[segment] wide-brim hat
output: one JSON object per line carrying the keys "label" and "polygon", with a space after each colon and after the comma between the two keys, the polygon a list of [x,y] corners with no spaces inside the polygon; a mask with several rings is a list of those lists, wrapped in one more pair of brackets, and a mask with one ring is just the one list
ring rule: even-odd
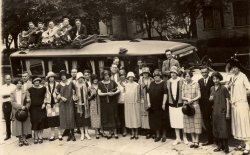
{"label": "wide-brim hat", "polygon": [[126,75],[126,71],[123,69],[119,71],[119,75],[121,76],[122,75]]}
{"label": "wide-brim hat", "polygon": [[176,66],[172,66],[170,70],[170,73],[174,73],[178,74],[178,68]]}
{"label": "wide-brim hat", "polygon": [[195,108],[191,105],[189,104],[184,104],[182,108],[182,110],[183,114],[184,114],[188,116],[194,116],[195,112]]}
{"label": "wide-brim hat", "polygon": [[143,67],[142,70],[141,76],[144,72],[145,73],[151,74],[150,71],[149,67]]}
{"label": "wide-brim hat", "polygon": [[38,76],[34,76],[32,79],[33,84],[35,81],[40,81],[41,83],[42,79]]}
{"label": "wide-brim hat", "polygon": [[128,71],[127,78],[132,77],[134,77],[135,79],[135,74],[133,72],[129,72]]}
{"label": "wide-brim hat", "polygon": [[61,70],[59,73],[59,75],[60,79],[62,75],[63,77],[63,75],[67,77],[67,74],[65,70]]}
{"label": "wide-brim hat", "polygon": [[227,63],[229,63],[229,68],[228,69],[230,70],[234,67],[236,67],[240,69],[242,68],[242,67],[238,59],[232,58],[228,60]]}
{"label": "wide-brim hat", "polygon": [[155,69],[153,75],[153,77],[158,76],[160,76],[161,78],[162,74],[161,72],[160,69]]}
{"label": "wide-brim hat", "polygon": [[53,72],[48,72],[46,78],[47,79],[51,77],[56,77],[56,74]]}
{"label": "wide-brim hat", "polygon": [[15,114],[15,116],[16,120],[17,120],[21,122],[23,122],[27,120],[28,116],[28,110],[26,109],[22,110],[24,109],[18,109]]}
{"label": "wide-brim hat", "polygon": [[213,72],[211,76],[212,78],[215,77],[219,78],[220,82],[221,81],[223,80],[223,76],[218,72],[214,72],[214,74]]}
{"label": "wide-brim hat", "polygon": [[84,78],[83,73],[82,72],[78,72],[76,76],[77,81],[79,78]]}

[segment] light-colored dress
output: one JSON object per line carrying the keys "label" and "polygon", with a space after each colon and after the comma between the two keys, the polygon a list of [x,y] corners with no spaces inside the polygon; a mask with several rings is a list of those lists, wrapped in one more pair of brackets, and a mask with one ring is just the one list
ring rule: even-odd
{"label": "light-colored dress", "polygon": [[[192,104],[195,110],[195,112],[194,116],[190,116],[184,115],[184,133],[192,133],[201,134],[202,132],[202,119],[201,112],[199,104],[199,103],[198,99],[196,102],[195,100]],[[193,99],[197,97],[200,90],[199,84],[196,82],[192,81],[189,85],[187,82],[184,82],[182,89],[183,96],[186,98]]]}
{"label": "light-colored dress", "polygon": [[146,79],[142,77],[141,77],[138,82],[138,83],[140,86],[140,90],[141,106],[141,128],[146,129],[150,129],[149,122],[149,115],[147,109],[148,109],[148,105],[147,92],[151,82],[154,81],[150,76],[148,79]]}
{"label": "light-colored dress", "polygon": [[232,79],[233,86],[231,88],[230,94],[231,93],[232,108],[231,113],[232,111],[232,133],[235,139],[244,140],[250,140],[250,111],[249,106],[247,100],[247,89],[250,90],[250,84],[245,74],[244,74],[240,72],[239,74],[234,76]]}
{"label": "light-colored dress", "polygon": [[91,97],[92,95],[90,102],[89,100],[90,104],[90,113],[91,127],[94,128],[100,128],[101,126],[101,115],[100,104],[100,100],[98,94],[98,86],[96,89],[93,84],[90,87],[90,91]]}
{"label": "light-colored dress", "polygon": [[125,95],[125,99],[124,97],[125,103],[125,123],[126,127],[131,128],[137,128],[141,127],[140,110],[140,97],[139,92],[140,88],[138,83],[134,82],[133,83],[129,83],[125,84],[125,91],[126,89]]}

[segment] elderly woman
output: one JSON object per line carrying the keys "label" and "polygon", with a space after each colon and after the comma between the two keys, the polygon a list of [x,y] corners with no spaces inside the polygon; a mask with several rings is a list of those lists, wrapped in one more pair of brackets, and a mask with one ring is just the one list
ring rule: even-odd
{"label": "elderly woman", "polygon": [[77,98],[78,99],[75,106],[75,115],[76,127],[80,128],[81,134],[81,141],[85,139],[85,137],[89,140],[91,139],[88,133],[88,128],[90,125],[90,118],[89,107],[88,94],[88,90],[86,82],[84,80],[84,75],[80,72],[78,72],[77,75],[77,81],[75,85],[75,89]]}
{"label": "elderly woman", "polygon": [[[164,121],[164,112],[167,99],[167,93],[165,85],[164,87],[165,84],[161,78],[161,73],[159,69],[156,69],[153,74],[154,78],[154,80],[150,85],[147,92],[148,101],[149,113],[149,124],[151,129],[156,131],[156,137],[154,141],[157,142],[161,140],[164,142],[166,141],[166,125],[164,124],[168,123]],[[162,132],[162,137],[160,136],[160,132]]]}
{"label": "elderly woman", "polygon": [[59,140],[61,141],[62,139],[61,132],[59,128],[60,124],[59,113],[59,104],[57,99],[56,88],[58,84],[59,83],[55,81],[55,77],[56,75],[52,72],[48,72],[47,77],[46,75],[47,82],[45,83],[46,91],[46,96],[45,100],[47,113],[48,126],[50,127],[51,131],[51,136],[49,139],[49,141],[54,141],[55,139],[55,130],[57,130]]}
{"label": "elderly woman", "polygon": [[[230,70],[232,71],[233,75],[233,76],[229,84],[232,106],[232,133],[235,139],[241,140],[245,142],[245,149],[243,153],[244,154],[249,154],[250,150],[250,121],[250,111],[249,106],[247,100],[247,90],[250,90],[250,84],[245,74],[240,71],[241,67],[239,63],[236,59],[230,62]],[[238,149],[241,149],[241,146],[239,146]]]}
{"label": "elderly woman", "polygon": [[[180,143],[181,142],[181,138],[180,133],[184,126],[183,124],[184,122],[183,118],[184,118],[182,111],[183,102],[182,99],[182,89],[183,81],[180,77],[176,76],[178,75],[178,68],[174,66],[172,66],[170,72],[171,77],[167,82],[167,87],[168,93],[169,111],[170,123],[171,127],[175,129],[176,139],[173,145],[176,145]],[[188,144],[188,141],[185,133],[183,133],[183,139],[185,144]]]}
{"label": "elderly woman", "polygon": [[146,137],[146,139],[148,139],[152,136],[151,133],[149,123],[148,111],[146,110],[150,107],[148,107],[148,103],[147,92],[150,85],[150,83],[154,81],[155,80],[148,75],[150,75],[150,71],[148,67],[143,67],[142,70],[142,72],[139,80],[138,83],[140,86],[141,108],[141,128],[147,130]]}
{"label": "elderly woman", "polygon": [[32,130],[34,130],[34,144],[41,143],[43,143],[43,129],[45,129],[48,127],[47,123],[47,119],[45,105],[44,101],[46,93],[46,89],[45,87],[41,85],[41,81],[42,81],[40,77],[34,77],[32,81],[33,82],[33,86],[32,87],[28,89],[28,99],[29,97],[31,101],[30,110],[30,117],[32,126]]}
{"label": "elderly woman", "polygon": [[116,95],[120,92],[118,88],[118,86],[116,82],[110,79],[111,75],[110,71],[106,70],[102,73],[104,74],[103,79],[98,85],[98,94],[100,98],[101,112],[101,124],[103,128],[109,130],[109,134],[107,135],[107,139],[113,138],[112,137],[112,132],[114,132],[115,138],[118,139],[117,131],[117,127],[119,126],[118,116],[117,109],[117,97]]}
{"label": "elderly woman", "polygon": [[184,102],[184,104],[188,104],[194,107],[195,111],[195,112],[194,116],[192,116],[184,115],[184,133],[189,134],[191,134],[192,139],[192,143],[190,146],[190,148],[198,148],[199,146],[199,136],[202,132],[202,118],[199,103],[199,101],[198,101],[201,95],[200,90],[199,84],[198,83],[193,81],[192,78],[193,74],[191,70],[186,70],[185,72],[184,70],[183,76],[185,79],[185,81],[182,87],[182,98]]}
{"label": "elderly woman", "polygon": [[129,72],[127,75],[128,82],[129,83],[125,84],[125,91],[124,100],[125,118],[125,123],[126,127],[131,129],[132,130],[132,134],[130,139],[138,139],[138,128],[141,127],[140,110],[140,88],[138,83],[134,82],[134,80],[135,76],[133,72]]}
{"label": "elderly woman", "polygon": [[94,130],[95,128],[96,139],[99,139],[100,137],[99,129],[101,128],[101,117],[100,104],[100,100],[98,94],[98,76],[94,74],[93,73],[91,77],[92,83],[89,89],[90,90],[88,100],[89,100],[90,108],[90,116],[91,126]]}
{"label": "elderly woman", "polygon": [[72,81],[68,80],[67,79],[67,75],[66,71],[62,70],[61,69],[59,76],[61,78],[61,82],[57,85],[56,89],[58,96],[57,94],[57,98],[59,103],[59,109],[60,127],[62,129],[68,129],[70,130],[70,134],[68,136],[67,141],[71,141],[70,140],[74,141],[76,140],[74,134],[75,123],[74,108],[73,96],[75,93],[75,87]]}
{"label": "elderly woman", "polygon": [[[15,80],[16,88],[11,94],[11,101],[13,112],[14,115],[18,109],[20,109],[29,111],[28,110],[30,106],[30,98],[28,98],[27,92],[23,90],[22,85],[23,85],[23,81],[20,79]],[[27,134],[31,134],[31,127],[30,118],[28,115],[28,118],[23,122],[18,121],[15,117],[14,120],[12,124],[12,134],[17,137],[19,138],[18,144],[20,147],[24,145],[29,145],[29,144],[26,139]]]}

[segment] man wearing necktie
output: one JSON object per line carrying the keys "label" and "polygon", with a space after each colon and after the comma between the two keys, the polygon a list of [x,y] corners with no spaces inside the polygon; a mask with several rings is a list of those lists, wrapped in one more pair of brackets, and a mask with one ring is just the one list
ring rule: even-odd
{"label": "man wearing necktie", "polygon": [[7,140],[11,138],[11,120],[12,106],[10,100],[11,100],[10,95],[15,89],[16,87],[15,85],[11,83],[11,77],[10,75],[6,75],[5,78],[5,83],[1,88],[1,93],[3,105],[2,103],[2,109],[6,125],[6,136],[4,140]]}
{"label": "man wearing necktie", "polygon": [[118,67],[116,64],[112,64],[110,69],[111,71],[111,80],[115,81],[117,83],[119,80],[119,75],[118,70],[119,72]]}
{"label": "man wearing necktie", "polygon": [[199,102],[201,111],[203,117],[204,127],[205,125],[208,141],[202,145],[208,145],[213,144],[213,140],[212,125],[212,105],[209,100],[210,94],[210,88],[214,85],[211,77],[209,77],[209,71],[207,67],[203,67],[202,66],[201,71],[203,78],[202,78],[199,80],[198,81],[200,88],[201,93],[201,97]]}
{"label": "man wearing necktie", "polygon": [[167,59],[168,60],[163,61],[162,69],[162,73],[167,74],[171,73],[170,72],[171,67],[176,66],[178,68],[180,68],[180,65],[178,60],[174,59],[170,50],[166,50],[165,52]]}

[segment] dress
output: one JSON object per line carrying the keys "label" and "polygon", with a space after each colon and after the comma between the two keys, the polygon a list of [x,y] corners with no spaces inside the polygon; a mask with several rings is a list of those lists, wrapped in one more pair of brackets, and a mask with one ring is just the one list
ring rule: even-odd
{"label": "dress", "polygon": [[[115,96],[99,96],[100,100],[101,114],[101,124],[104,129],[114,129],[118,127],[119,127],[119,121],[117,109],[117,95],[113,95]],[[117,90],[117,84],[115,81],[111,80],[110,81],[109,83],[105,83],[104,81],[99,82],[98,84],[98,88],[102,93],[113,92]]]}
{"label": "dress", "polygon": [[47,119],[46,109],[41,109],[44,102],[46,92],[46,88],[41,86],[42,87],[37,88],[33,87],[29,88],[28,91],[30,95],[31,104],[30,109],[30,117],[32,126],[32,130],[40,130],[48,128]]}
{"label": "dress", "polygon": [[230,98],[229,92],[225,86],[220,85],[217,90],[215,90],[215,86],[211,87],[211,97],[212,95],[214,99],[213,102],[213,111],[212,115],[213,123],[213,134],[215,138],[223,139],[227,139],[229,135],[228,124],[226,118],[227,107],[227,103],[226,98]]}
{"label": "dress", "polygon": [[231,88],[230,92],[231,94],[232,108],[231,113],[232,111],[232,133],[235,139],[244,140],[250,140],[250,111],[249,106],[247,100],[247,94],[246,89],[250,90],[250,84],[245,74],[244,74],[240,72],[240,73],[232,78],[232,81],[233,85]]}
{"label": "dress", "polygon": [[78,98],[77,103],[75,105],[75,119],[76,127],[89,127],[90,125],[90,117],[89,110],[88,93],[88,89],[86,85],[86,83],[80,84],[77,81],[75,85],[76,94]]}
{"label": "dress", "polygon": [[[190,133],[201,134],[202,132],[202,119],[201,112],[199,104],[199,103],[198,99],[196,102],[195,100],[192,104],[195,110],[195,112],[194,116],[190,116],[184,115],[184,133]],[[200,92],[200,88],[198,83],[193,81],[192,82],[188,84],[189,83],[184,82],[182,89],[183,97],[187,98],[192,99],[196,98]],[[184,104],[186,102],[185,100]]]}
{"label": "dress", "polygon": [[137,128],[141,127],[140,110],[140,93],[139,95],[140,89],[139,84],[135,82],[130,83],[129,81],[126,85],[125,83],[125,94],[124,98],[125,104],[124,102],[125,116],[125,124],[127,128]]}
{"label": "dress", "polygon": [[90,113],[91,127],[94,128],[100,128],[101,126],[101,117],[100,100],[98,94],[98,88],[96,89],[93,84],[92,84],[90,88],[90,92],[92,97],[91,98],[89,102],[90,102]]}
{"label": "dress", "polygon": [[69,80],[65,83],[61,82],[57,85],[57,91],[61,96],[66,98],[67,99],[65,103],[61,98],[59,101],[59,109],[60,127],[62,129],[71,129],[75,128],[74,108],[73,97],[73,91],[75,88],[74,84],[70,81]]}
{"label": "dress", "polygon": [[166,87],[163,85],[165,84],[162,80],[160,83],[152,82],[151,83],[149,87],[148,92],[150,100],[151,106],[149,110],[149,121],[150,129],[156,130],[165,129],[166,129],[167,123],[169,122],[165,122],[164,116],[164,112],[162,108],[163,98],[166,93],[167,95]]}
{"label": "dress", "polygon": [[59,105],[58,101],[56,97],[56,86],[59,84],[56,82],[55,81],[52,85],[47,83],[45,84],[46,86],[46,98],[45,98],[47,105],[46,104],[47,116],[48,126],[51,127],[58,127],[60,126],[59,111]]}
{"label": "dress", "polygon": [[118,98],[118,114],[119,120],[121,127],[125,127],[125,113],[124,104],[125,92],[126,88],[125,90],[125,84],[127,83],[126,79],[124,82],[119,81],[117,84],[118,84],[118,87],[120,91]]}
{"label": "dress", "polygon": [[150,84],[153,80],[153,79],[149,77],[150,78],[146,79],[142,77],[141,77],[138,82],[139,86],[140,84],[140,89],[141,105],[141,128],[146,129],[150,129],[149,122],[148,113],[147,108],[148,110],[148,102],[147,95],[147,91],[150,85]]}

